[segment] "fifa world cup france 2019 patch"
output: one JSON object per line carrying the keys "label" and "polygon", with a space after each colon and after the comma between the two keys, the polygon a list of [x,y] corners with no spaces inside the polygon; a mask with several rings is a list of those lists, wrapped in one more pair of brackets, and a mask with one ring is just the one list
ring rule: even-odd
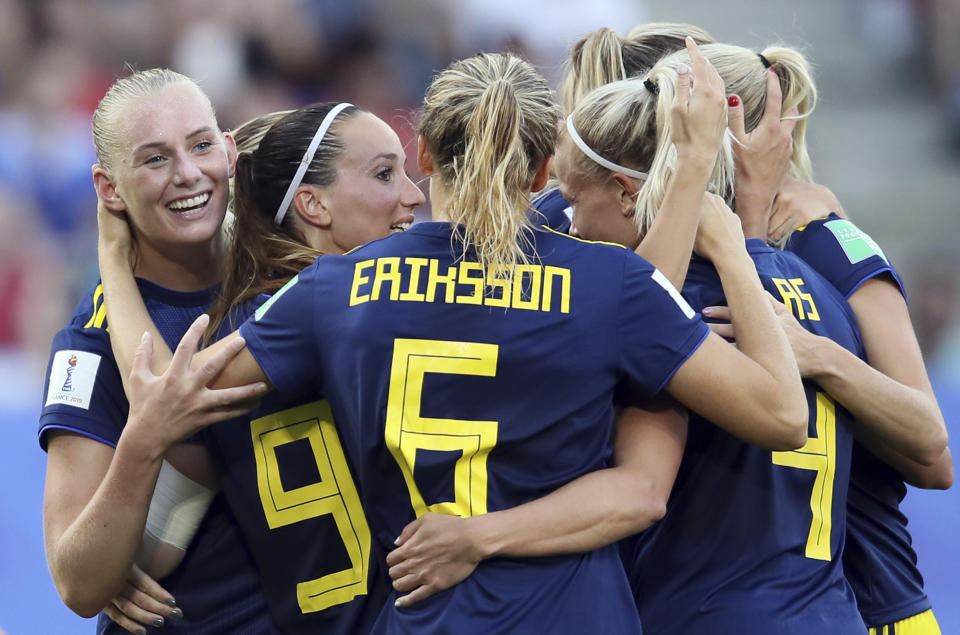
{"label": "fifa world cup france 2019 patch", "polygon": [[45,406],[59,404],[68,405],[89,410],[91,398],[102,356],[90,352],[71,350],[60,350],[55,353],[51,366],[47,396]]}
{"label": "fifa world cup france 2019 patch", "polygon": [[281,297],[284,293],[298,282],[299,274],[291,279],[272,296],[256,309],[254,316],[255,321],[259,321],[273,303]]}
{"label": "fifa world cup france 2019 patch", "polygon": [[847,220],[832,220],[823,225],[833,233],[851,264],[862,261],[872,256],[878,256],[888,263],[888,261],[879,245],[867,234]]}

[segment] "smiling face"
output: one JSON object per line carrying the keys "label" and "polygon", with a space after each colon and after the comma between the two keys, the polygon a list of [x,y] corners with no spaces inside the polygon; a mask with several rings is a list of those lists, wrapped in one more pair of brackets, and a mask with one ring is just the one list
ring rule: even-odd
{"label": "smiling face", "polygon": [[634,248],[640,243],[637,228],[629,211],[625,213],[622,197],[623,189],[609,172],[598,177],[593,173],[587,174],[577,163],[584,160],[584,156],[567,135],[563,135],[556,152],[554,163],[555,174],[560,184],[560,192],[572,207],[573,215],[570,233],[585,239],[615,243]]}
{"label": "smiling face", "polygon": [[141,250],[163,253],[190,245],[209,243],[218,235],[228,201],[228,180],[236,155],[232,140],[221,133],[207,100],[195,86],[185,83],[167,87],[157,93],[133,98],[118,111],[115,120],[122,139],[114,157],[111,179],[136,231]]}
{"label": "smiling face", "polygon": [[414,220],[413,209],[424,203],[424,195],[404,171],[405,154],[399,138],[390,126],[373,114],[362,112],[340,124],[337,132],[344,149],[336,163],[336,180],[328,187],[317,187],[319,197],[329,218],[329,224],[319,247],[326,253],[342,253],[368,242],[408,228]]}

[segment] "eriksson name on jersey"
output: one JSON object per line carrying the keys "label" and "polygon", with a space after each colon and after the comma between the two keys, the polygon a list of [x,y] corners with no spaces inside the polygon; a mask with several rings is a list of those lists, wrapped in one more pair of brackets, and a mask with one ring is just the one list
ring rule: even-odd
{"label": "eriksson name on jersey", "polygon": [[504,275],[506,267],[488,267],[486,273],[480,263],[463,261],[450,265],[441,265],[437,259],[410,257],[386,257],[356,262],[348,305],[354,306],[371,301],[432,302],[468,304],[549,312],[555,310],[564,313],[570,313],[571,274],[568,268],[531,264],[514,266],[514,275],[512,280]]}

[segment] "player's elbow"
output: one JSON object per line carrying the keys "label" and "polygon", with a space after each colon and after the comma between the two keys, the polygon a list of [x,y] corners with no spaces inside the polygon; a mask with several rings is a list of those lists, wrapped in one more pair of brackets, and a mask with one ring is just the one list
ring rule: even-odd
{"label": "player's elbow", "polygon": [[946,490],[953,486],[954,474],[952,460],[947,461],[942,461],[935,465],[918,471],[914,474],[910,474],[906,479],[909,484],[920,489],[935,490]]}
{"label": "player's elbow", "polygon": [[670,486],[662,486],[652,482],[648,482],[634,489],[629,496],[629,501],[623,507],[626,524],[626,530],[625,535],[631,535],[644,530],[665,516],[670,490]]}
{"label": "player's elbow", "polygon": [[789,403],[783,404],[773,412],[772,419],[771,433],[768,445],[768,449],[776,451],[786,451],[798,449],[807,443],[808,435],[808,428],[809,412],[805,401],[793,404]]}
{"label": "player's elbow", "polygon": [[96,596],[89,591],[89,585],[75,582],[59,581],[55,580],[55,585],[63,603],[72,611],[81,617],[86,618],[94,617],[102,610],[106,603],[102,598]]}

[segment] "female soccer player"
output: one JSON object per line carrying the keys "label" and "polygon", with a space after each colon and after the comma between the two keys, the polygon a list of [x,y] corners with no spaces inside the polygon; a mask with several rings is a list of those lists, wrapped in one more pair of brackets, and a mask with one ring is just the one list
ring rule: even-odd
{"label": "female soccer player", "polygon": [[[811,182],[810,172],[794,161],[792,175],[783,180],[771,208],[738,209],[749,237],[768,238],[800,256],[837,288],[848,301],[858,321],[869,365],[887,377],[880,376],[828,340],[789,328],[803,375],[816,381],[855,415],[858,422],[875,422],[893,433],[879,439],[870,425],[857,425],[848,502],[847,540],[843,557],[845,573],[853,588],[862,617],[873,634],[890,630],[936,634],[940,632],[925,592],[905,519],[898,507],[906,493],[905,481],[924,488],[948,488],[954,479],[952,457],[946,445],[946,427],[931,388],[909,316],[899,275],[877,244],[854,225],[834,213],[844,211],[830,191]],[[743,131],[743,110],[731,108],[731,126]],[[725,309],[716,308],[717,317],[726,316]],[[743,109],[751,108],[744,97]]]}
{"label": "female soccer player", "polygon": [[[296,277],[240,329],[249,346],[219,378],[224,384],[266,375],[280,392],[325,389],[345,445],[357,449],[359,486],[375,538],[386,549],[409,520],[430,510],[469,516],[513,506],[603,466],[613,415],[612,392],[626,373],[640,393],[653,394],[662,388],[686,405],[714,416],[751,437],[777,437],[779,449],[798,447],[804,439],[806,410],[799,379],[786,341],[743,249],[723,249],[716,255],[724,272],[727,294],[752,327],[737,351],[715,336],[688,311],[664,276],[628,250],[530,229],[526,214],[530,191],[543,187],[556,137],[557,110],[544,80],[516,56],[486,54],[458,62],[436,77],[426,96],[417,161],[430,178],[436,222],[418,225],[403,234],[366,245],[342,257],[325,256]],[[374,632],[451,631],[515,632],[519,630],[639,632],[639,625],[614,548],[574,556],[484,561],[466,581],[406,611],[387,606]],[[109,249],[100,266],[123,278],[127,264]]]}
{"label": "female soccer player", "polygon": [[[388,587],[381,553],[371,553],[370,534],[344,450],[330,419],[329,406],[312,394],[309,399],[270,397],[247,419],[226,422],[205,431],[204,438],[215,459],[220,484],[254,556],[274,623],[282,632],[325,631],[341,633],[366,632],[382,607]],[[234,182],[234,220],[226,266],[227,272],[214,308],[211,331],[216,332],[223,323],[247,318],[267,298],[260,293],[274,291],[322,253],[338,253],[405,228],[413,221],[412,210],[423,202],[423,195],[403,172],[404,152],[396,133],[378,117],[349,104],[327,103],[257,118],[234,131],[239,145],[251,148],[239,155]],[[315,448],[304,454],[299,447]]]}
{"label": "female soccer player", "polygon": [[[169,382],[139,382],[131,387],[143,408],[128,408],[122,384],[110,347],[102,289],[100,285],[80,302],[72,321],[54,339],[40,424],[40,443],[48,452],[44,523],[48,560],[54,582],[68,607],[87,618],[105,609],[116,616],[136,601],[153,608],[149,626],[163,626],[163,616],[185,619],[180,629],[198,633],[248,629],[271,630],[254,567],[222,500],[217,499],[197,531],[198,517],[165,516],[151,521],[147,513],[165,454],[174,464],[190,463],[199,448],[170,433],[169,420],[213,422],[248,410],[228,406],[231,393],[202,392],[182,401],[178,396],[192,385],[206,384],[205,374],[187,374]],[[227,183],[235,156],[232,139],[219,131],[210,101],[191,80],[170,70],[157,69],[136,73],[113,84],[94,114],[94,136],[99,162],[92,171],[99,197],[114,209],[125,210],[135,234],[135,269],[142,292],[167,341],[174,345],[211,302],[223,255],[220,230],[228,199]],[[176,599],[176,608],[143,597],[141,590],[159,591],[132,566],[147,527],[149,548],[159,550],[159,560],[185,549],[190,533],[198,531],[183,564],[163,582]],[[191,484],[168,465],[163,468],[176,487],[187,487],[192,504],[210,503],[204,488]],[[170,571],[170,564],[149,557],[158,566],[147,571],[158,577]],[[257,392],[242,388],[233,398],[247,399]],[[155,409],[153,399],[180,407]],[[114,630],[104,618],[97,630]]]}

